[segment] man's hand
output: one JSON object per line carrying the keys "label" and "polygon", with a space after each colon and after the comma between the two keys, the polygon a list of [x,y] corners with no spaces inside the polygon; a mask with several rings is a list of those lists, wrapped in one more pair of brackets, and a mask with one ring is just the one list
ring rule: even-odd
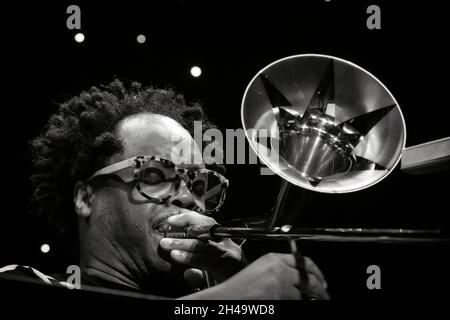
{"label": "man's hand", "polygon": [[[178,263],[208,271],[216,281],[222,282],[242,269],[245,265],[243,255],[239,246],[230,239],[225,239],[220,242],[206,241],[195,239],[176,239],[164,238],[160,241],[160,245],[163,250],[170,251],[170,255],[173,260]],[[218,223],[210,217],[205,216],[193,211],[184,211],[183,213],[170,217],[167,221],[171,227],[181,228],[193,225],[209,225]]]}
{"label": "man's hand", "polygon": [[[283,254],[269,253],[259,258],[244,269],[226,281],[216,286],[206,289],[180,299],[209,299],[232,300],[283,300],[300,299],[305,298],[302,294],[299,288],[300,284],[300,274],[296,266],[295,257],[291,254]],[[327,285],[321,272],[311,259],[305,257],[305,270],[308,277],[308,284],[304,293],[310,297],[318,299],[330,299],[326,290]]]}

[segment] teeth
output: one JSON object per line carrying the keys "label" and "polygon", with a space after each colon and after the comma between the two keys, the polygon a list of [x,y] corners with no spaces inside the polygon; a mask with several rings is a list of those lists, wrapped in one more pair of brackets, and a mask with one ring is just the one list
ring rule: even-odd
{"label": "teeth", "polygon": [[171,230],[171,226],[165,221],[162,221],[164,222],[160,223],[157,229],[159,232],[164,233],[169,232]]}

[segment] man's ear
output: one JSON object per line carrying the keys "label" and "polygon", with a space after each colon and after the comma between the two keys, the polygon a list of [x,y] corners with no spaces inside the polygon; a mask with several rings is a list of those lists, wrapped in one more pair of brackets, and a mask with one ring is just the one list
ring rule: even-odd
{"label": "man's ear", "polygon": [[74,200],[75,212],[81,217],[88,218],[92,211],[92,203],[93,191],[92,187],[84,182],[79,181],[75,183],[74,192]]}

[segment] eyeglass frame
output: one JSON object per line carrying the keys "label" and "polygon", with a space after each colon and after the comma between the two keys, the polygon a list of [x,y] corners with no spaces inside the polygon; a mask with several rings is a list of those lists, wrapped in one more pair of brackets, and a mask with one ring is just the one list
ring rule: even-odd
{"label": "eyeglass frame", "polygon": [[[152,161],[158,161],[168,166],[168,168],[173,168],[176,177],[165,181],[167,182],[174,182],[178,180],[186,183],[187,181],[183,178],[183,174],[188,176],[190,180],[194,180],[196,176],[202,173],[211,173],[218,178],[223,189],[220,199],[216,208],[211,210],[205,210],[204,214],[211,214],[220,210],[225,200],[227,190],[229,186],[229,180],[219,173],[213,170],[202,168],[195,170],[191,170],[177,167],[172,161],[156,156],[137,156],[121,161],[98,170],[90,176],[87,182],[91,182],[94,178],[105,175],[117,175],[124,183],[128,183],[132,181],[139,181],[139,175],[141,167],[147,162]],[[162,204],[172,197],[171,195],[161,199],[152,197],[144,193],[141,189],[138,182],[136,186],[137,191],[144,197],[153,203]],[[122,176],[117,174],[118,172],[132,167],[133,171],[130,175],[132,179],[125,180]],[[195,174],[194,178],[189,177],[188,173]],[[193,195],[192,190],[188,187],[190,193]]]}

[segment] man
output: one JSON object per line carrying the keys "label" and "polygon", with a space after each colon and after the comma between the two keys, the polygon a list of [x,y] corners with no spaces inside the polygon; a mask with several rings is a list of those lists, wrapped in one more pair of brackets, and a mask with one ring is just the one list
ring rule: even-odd
{"label": "man", "polygon": [[[216,223],[207,213],[218,209],[222,203],[227,181],[220,173],[190,161],[174,164],[172,160],[174,154],[180,154],[182,146],[191,145],[192,159],[201,157],[201,149],[192,138],[193,120],[202,121],[205,130],[212,126],[205,117],[200,106],[187,106],[183,98],[172,91],[149,88],[142,89],[136,82],[128,89],[118,80],[100,89],[94,87],[60,106],[59,111],[51,117],[45,132],[32,142],[35,173],[32,177],[35,192],[33,198],[37,211],[47,215],[68,233],[77,226],[80,242],[80,260],[82,286],[86,285],[141,292],[159,296],[193,299],[298,299],[302,297],[299,287],[301,280],[294,255],[269,253],[247,266],[239,246],[229,239],[217,242],[194,239],[177,239],[165,238],[165,232],[195,225],[208,225]],[[306,259],[306,270],[308,277],[306,294],[318,298],[328,298],[325,281],[319,269],[310,259]],[[185,283],[198,288],[206,275],[200,270],[206,270],[216,285],[197,292],[187,291]],[[215,180],[219,195],[207,200],[209,179]]]}

